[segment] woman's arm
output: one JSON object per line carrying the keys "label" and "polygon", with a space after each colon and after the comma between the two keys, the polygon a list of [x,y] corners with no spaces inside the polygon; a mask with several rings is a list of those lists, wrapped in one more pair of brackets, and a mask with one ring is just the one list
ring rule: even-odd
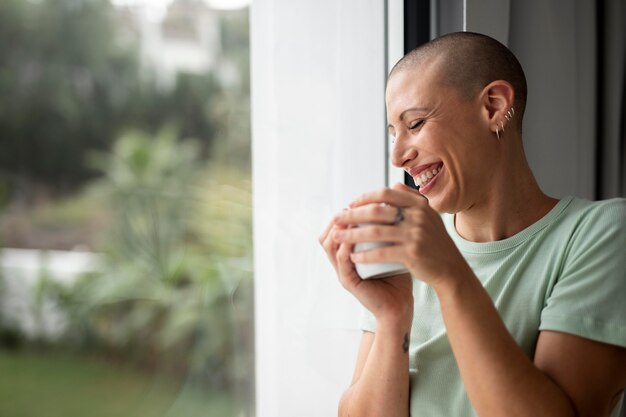
{"label": "woman's arm", "polygon": [[503,323],[489,296],[471,271],[466,271],[465,276],[453,281],[455,286],[441,286],[436,289],[440,302],[442,314],[448,333],[448,337],[470,400],[480,417],[503,416],[526,416],[575,417],[576,412],[567,394],[553,381],[536,367],[515,342]]}
{"label": "woman's arm", "polygon": [[[340,283],[366,308],[376,317],[376,333],[365,333],[362,343],[352,384],[342,398],[339,407],[339,416],[364,417],[370,416],[383,417],[404,417],[409,415],[409,369],[408,352],[410,332],[413,316],[412,278],[409,273],[383,279],[362,280],[356,272],[354,263],[350,260],[353,244],[340,242],[341,234],[347,232],[347,226],[339,221],[339,214],[322,234],[319,240],[337,273]],[[396,213],[395,209],[375,205],[359,211],[372,212],[379,217],[378,222],[393,224]]]}
{"label": "woman's arm", "polygon": [[407,334],[405,330],[394,331],[378,325],[376,333],[364,332],[362,338],[353,379],[351,385],[344,393],[339,404],[339,416],[368,416],[409,417],[409,400],[408,349]]}
{"label": "woman's arm", "polygon": [[518,346],[504,325],[490,298],[478,280],[467,266],[466,272],[459,271],[459,279],[449,280],[435,288],[440,300],[442,312],[448,335],[469,398],[480,417],[521,416],[535,417],[548,416],[604,417],[609,415],[626,383],[626,349],[556,332],[541,332],[538,342],[533,363]]}

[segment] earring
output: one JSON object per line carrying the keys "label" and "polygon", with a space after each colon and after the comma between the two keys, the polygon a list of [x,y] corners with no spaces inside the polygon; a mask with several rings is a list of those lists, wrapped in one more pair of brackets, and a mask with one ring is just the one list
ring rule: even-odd
{"label": "earring", "polygon": [[504,122],[502,121],[500,123],[501,125],[502,131],[504,134],[505,129],[504,126]]}
{"label": "earring", "polygon": [[500,140],[499,128],[497,126],[496,129],[496,133],[495,131],[498,140]]}

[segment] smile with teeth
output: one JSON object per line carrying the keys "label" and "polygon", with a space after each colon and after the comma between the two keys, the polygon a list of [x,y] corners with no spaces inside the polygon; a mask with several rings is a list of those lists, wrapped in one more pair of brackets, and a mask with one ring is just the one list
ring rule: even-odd
{"label": "smile with teeth", "polygon": [[426,185],[441,171],[441,167],[435,167],[437,168],[430,169],[422,172],[419,176],[415,176],[414,178],[415,184],[419,187],[425,186]]}

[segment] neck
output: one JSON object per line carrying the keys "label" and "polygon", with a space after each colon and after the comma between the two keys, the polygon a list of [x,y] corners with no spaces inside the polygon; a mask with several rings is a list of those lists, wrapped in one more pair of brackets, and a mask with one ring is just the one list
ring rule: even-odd
{"label": "neck", "polygon": [[488,193],[468,208],[457,213],[455,217],[455,225],[458,233],[467,240],[478,242],[484,242],[502,240],[517,234],[543,217],[555,206],[558,201],[544,194],[539,187],[527,163],[521,144],[521,137],[519,140],[513,141],[503,150],[507,154],[496,167],[488,188]]}

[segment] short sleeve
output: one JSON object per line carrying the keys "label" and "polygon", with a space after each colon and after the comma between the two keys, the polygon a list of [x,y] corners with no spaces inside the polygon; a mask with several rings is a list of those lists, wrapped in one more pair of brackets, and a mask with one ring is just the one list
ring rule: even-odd
{"label": "short sleeve", "polygon": [[580,217],[569,242],[560,275],[548,297],[541,315],[540,330],[548,330],[559,331],[602,342],[626,347],[626,199],[614,199],[594,204]]}

